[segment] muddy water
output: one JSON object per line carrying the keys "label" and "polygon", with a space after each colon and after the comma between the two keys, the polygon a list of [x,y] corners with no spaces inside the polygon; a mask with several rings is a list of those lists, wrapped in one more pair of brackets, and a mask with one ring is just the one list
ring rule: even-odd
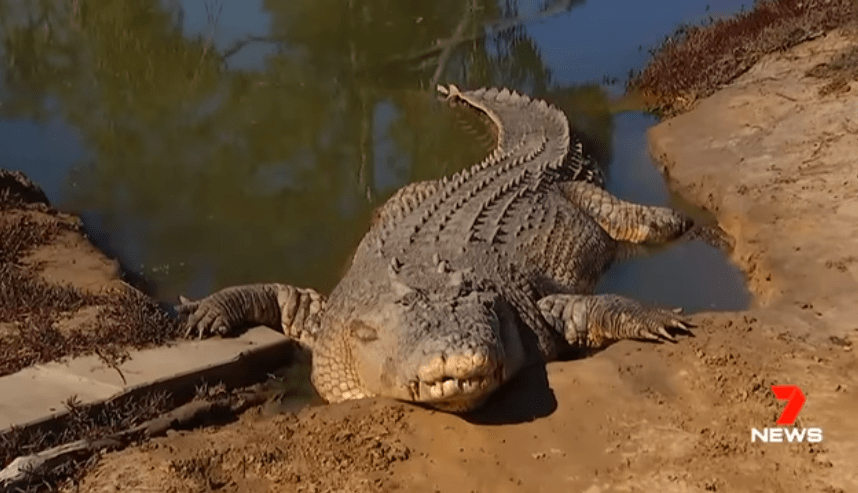
{"label": "muddy water", "polygon": [[[464,86],[501,85],[548,98],[560,105],[607,169],[610,188],[622,197],[653,204],[670,204],[670,193],[646,153],[645,130],[656,121],[645,114],[621,111],[620,86],[602,85],[605,76],[622,78],[645,61],[646,52],[678,24],[738,11],[741,2],[723,1],[711,12],[704,0],[527,2],[437,1],[418,7],[375,1],[145,1],[110,2],[106,0],[25,2],[0,1],[0,166],[21,169],[42,185],[57,207],[81,213],[96,243],[150,280],[157,297],[174,301],[177,295],[201,296],[227,285],[265,281],[283,281],[328,291],[340,277],[344,263],[365,231],[371,210],[405,183],[449,174],[482,158],[489,143],[479,121],[438,104],[430,90],[438,82]],[[656,250],[650,256],[616,265],[599,288],[694,310],[740,308],[749,301],[740,272],[708,246],[690,242]]]}

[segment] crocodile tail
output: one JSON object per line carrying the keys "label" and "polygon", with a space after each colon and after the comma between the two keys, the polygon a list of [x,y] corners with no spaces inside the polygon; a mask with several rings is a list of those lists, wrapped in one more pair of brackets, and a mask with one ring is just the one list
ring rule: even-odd
{"label": "crocodile tail", "polygon": [[[497,128],[497,147],[492,156],[505,156],[509,160],[525,157],[519,160],[525,166],[533,166],[538,175],[545,178],[552,175],[562,179],[582,180],[601,185],[604,181],[601,170],[591,157],[583,154],[580,142],[571,135],[568,119],[562,111],[550,104],[507,89],[485,88],[469,91],[462,91],[456,86],[451,84],[447,86],[438,85],[437,90],[448,101],[465,104],[486,114]],[[526,158],[540,153],[540,159],[530,160]],[[548,148],[536,148],[543,143]],[[499,161],[490,157],[489,162]],[[556,174],[546,172],[556,170]],[[541,139],[534,138],[537,134]]]}

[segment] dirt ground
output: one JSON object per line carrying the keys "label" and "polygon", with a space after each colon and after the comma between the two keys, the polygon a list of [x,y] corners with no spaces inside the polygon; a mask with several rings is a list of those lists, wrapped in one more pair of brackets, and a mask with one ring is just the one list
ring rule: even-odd
{"label": "dirt ground", "polygon": [[[304,409],[295,415],[260,408],[224,426],[175,433],[140,446],[105,455],[79,487],[79,491],[175,492],[354,491],[498,492],[509,491],[663,491],[858,492],[858,418],[858,364],[854,347],[858,341],[858,161],[858,84],[851,75],[833,91],[822,90],[844,71],[827,70],[858,44],[855,34],[836,31],[777,54],[768,55],[730,86],[699,102],[694,110],[658,125],[650,133],[652,148],[680,193],[713,211],[736,242],[733,260],[745,269],[756,298],[754,308],[738,313],[702,313],[694,315],[696,336],[672,345],[623,342],[587,359],[553,363],[530,370],[500,392],[479,416],[462,417],[393,402],[371,400]],[[770,391],[773,384],[798,384],[808,398],[795,426],[823,428],[823,443],[751,443],[751,429],[772,427],[784,406]]]}

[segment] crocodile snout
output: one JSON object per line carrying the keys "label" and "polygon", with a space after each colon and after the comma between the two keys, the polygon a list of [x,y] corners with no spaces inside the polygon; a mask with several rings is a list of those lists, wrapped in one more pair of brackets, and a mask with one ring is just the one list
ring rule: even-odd
{"label": "crocodile snout", "polygon": [[498,359],[488,348],[476,350],[466,350],[449,353],[441,353],[429,358],[427,362],[419,367],[418,376],[421,381],[432,382],[447,379],[466,379],[491,374],[496,368],[498,364]]}
{"label": "crocodile snout", "polygon": [[481,398],[499,386],[502,378],[503,370],[499,357],[491,350],[486,348],[477,350],[469,349],[451,353],[442,353],[429,357],[426,362],[418,368],[417,374],[418,380],[412,384],[411,389],[414,399],[418,401],[434,401],[452,399],[458,408],[468,408],[477,404],[478,400],[469,403],[467,397]]}

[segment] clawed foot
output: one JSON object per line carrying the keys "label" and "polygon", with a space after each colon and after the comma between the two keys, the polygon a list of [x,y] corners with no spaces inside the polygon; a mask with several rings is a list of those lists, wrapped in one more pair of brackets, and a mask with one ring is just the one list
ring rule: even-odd
{"label": "clawed foot", "polygon": [[557,294],[544,297],[537,303],[544,318],[560,332],[570,344],[576,347],[602,348],[616,341],[626,339],[677,342],[672,331],[681,331],[691,336],[690,328],[694,326],[681,313],[681,309],[666,309],[648,306],[631,299],[615,295],[578,295]]}
{"label": "clawed foot", "polygon": [[200,339],[212,335],[227,335],[230,330],[229,316],[227,311],[217,300],[210,297],[197,301],[193,301],[183,296],[179,296],[180,304],[174,307],[180,316],[185,318],[185,337],[190,338],[196,336]]}
{"label": "clawed foot", "polygon": [[677,341],[670,329],[678,331],[686,335],[693,335],[690,329],[694,327],[689,320],[681,315],[682,308],[666,309],[639,305],[633,312],[629,314],[622,330],[626,334],[624,338],[676,343]]}
{"label": "clawed foot", "polygon": [[732,237],[728,234],[718,225],[696,225],[684,234],[684,239],[688,241],[698,239],[708,245],[729,255],[734,249],[735,243]]}

